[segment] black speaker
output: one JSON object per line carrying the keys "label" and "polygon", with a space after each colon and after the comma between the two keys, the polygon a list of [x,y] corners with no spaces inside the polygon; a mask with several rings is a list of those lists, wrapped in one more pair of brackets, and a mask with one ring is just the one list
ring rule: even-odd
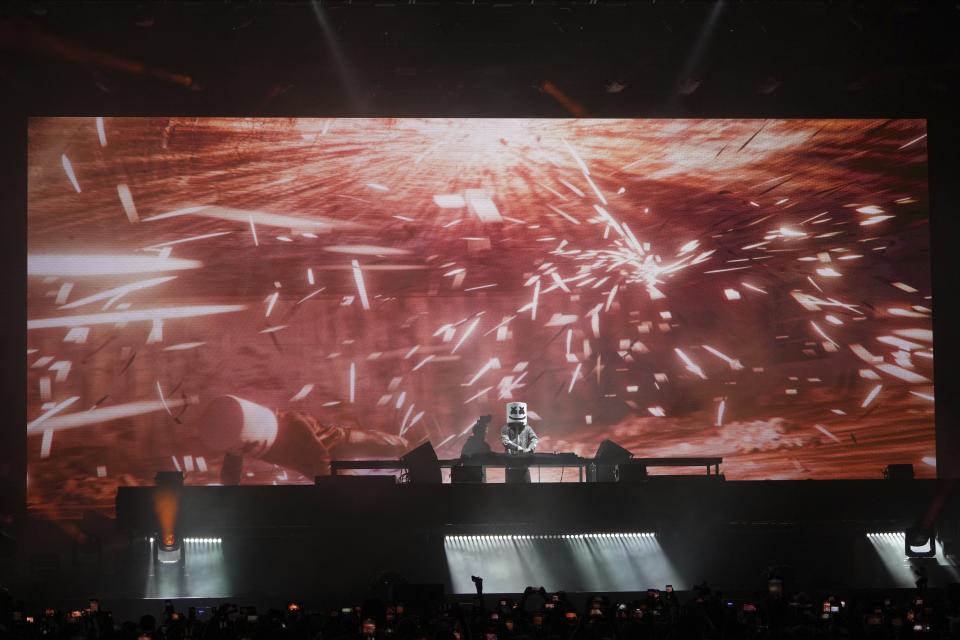
{"label": "black speaker", "polygon": [[591,477],[587,479],[594,482],[612,482],[616,481],[616,466],[629,460],[633,457],[632,453],[611,440],[606,439],[601,442],[595,454]]}
{"label": "black speaker", "polygon": [[401,457],[402,466],[407,469],[407,482],[414,483],[442,484],[442,475],[438,458],[432,444],[428,441]]}
{"label": "black speaker", "polygon": [[451,483],[480,483],[484,482],[483,466],[478,466],[457,465],[451,468]]}
{"label": "black speaker", "polygon": [[182,487],[184,483],[184,474],[179,471],[158,471],[155,476],[155,486],[162,487]]}
{"label": "black speaker", "polygon": [[914,469],[912,464],[888,464],[884,471],[883,478],[889,480],[914,480]]}
{"label": "black speaker", "polygon": [[628,483],[644,482],[648,477],[646,464],[640,461],[626,461],[617,465],[615,474],[617,482]]}
{"label": "black speaker", "polygon": [[235,486],[241,484],[243,473],[243,456],[227,452],[224,457],[220,475],[221,483],[226,486]]}

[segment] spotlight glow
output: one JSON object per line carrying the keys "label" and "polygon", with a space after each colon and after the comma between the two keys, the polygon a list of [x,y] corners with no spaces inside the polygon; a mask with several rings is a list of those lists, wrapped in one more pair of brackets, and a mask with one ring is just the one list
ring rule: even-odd
{"label": "spotlight glow", "polygon": [[[866,532],[866,537],[873,547],[891,579],[891,586],[906,588],[913,586],[916,579],[911,561],[905,554],[905,532],[899,531],[891,532]],[[936,549],[936,554],[934,558],[938,565],[944,568],[956,580],[960,578],[956,568],[944,557],[942,545],[935,541]]]}
{"label": "spotlight glow", "polygon": [[444,537],[445,552],[454,593],[471,593],[474,587],[466,577],[481,574],[489,591],[507,592],[516,590],[518,585],[545,582],[565,591],[640,591],[652,584],[682,583],[685,579],[676,572],[657,541],[654,532],[612,532],[608,533],[585,533],[448,535]]}

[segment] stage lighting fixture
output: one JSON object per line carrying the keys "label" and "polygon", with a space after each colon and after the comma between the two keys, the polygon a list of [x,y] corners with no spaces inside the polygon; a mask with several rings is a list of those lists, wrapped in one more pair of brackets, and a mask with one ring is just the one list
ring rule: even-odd
{"label": "stage lighting fixture", "polygon": [[224,539],[217,537],[188,537],[183,539],[185,543],[195,544],[199,544],[203,543],[208,544],[221,544]]}
{"label": "stage lighting fixture", "polygon": [[155,475],[154,504],[155,513],[160,531],[159,542],[157,549],[157,556],[159,561],[165,563],[173,563],[178,561],[182,555],[180,551],[180,542],[178,538],[176,525],[179,507],[180,491],[182,489],[184,476],[181,472],[159,471]]}
{"label": "stage lighting fixture", "polygon": [[904,552],[907,557],[922,558],[936,557],[936,548],[934,532],[919,526],[914,526],[907,529],[904,533]]}
{"label": "stage lighting fixture", "polygon": [[182,545],[175,535],[171,534],[166,534],[161,537],[156,549],[157,553],[157,561],[162,564],[175,564],[181,561],[183,557]]}
{"label": "stage lighting fixture", "polygon": [[642,538],[655,538],[656,534],[652,532],[619,532],[615,533],[560,534],[535,534],[529,535],[525,534],[519,535],[512,534],[500,535],[451,535],[445,536],[445,540],[458,541],[501,541],[524,540],[569,539],[603,539]]}
{"label": "stage lighting fixture", "polygon": [[505,592],[524,584],[536,584],[543,581],[563,590],[596,591],[614,586],[614,591],[635,591],[652,582],[676,584],[680,577],[672,567],[669,559],[652,532],[590,532],[581,533],[517,533],[444,536],[443,546],[454,592],[464,594],[475,590],[466,578],[471,575],[485,575],[485,586],[488,592]]}

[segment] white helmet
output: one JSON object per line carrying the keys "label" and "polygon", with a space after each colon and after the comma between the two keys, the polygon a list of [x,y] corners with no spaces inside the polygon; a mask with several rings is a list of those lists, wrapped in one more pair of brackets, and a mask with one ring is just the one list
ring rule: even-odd
{"label": "white helmet", "polygon": [[527,424],[527,404],[523,402],[511,402],[506,404],[507,422]]}

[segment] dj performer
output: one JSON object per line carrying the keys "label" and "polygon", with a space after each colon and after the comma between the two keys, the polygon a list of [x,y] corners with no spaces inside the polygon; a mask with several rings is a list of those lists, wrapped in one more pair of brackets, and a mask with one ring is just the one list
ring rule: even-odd
{"label": "dj performer", "polygon": [[[526,402],[512,402],[507,404],[507,422],[501,429],[501,441],[506,453],[512,455],[525,454],[531,454],[535,452],[539,439],[535,432],[528,423],[528,414]],[[529,466],[506,468],[506,481],[527,483],[531,481]]]}
{"label": "dj performer", "polygon": [[511,402],[506,405],[507,417],[507,422],[501,429],[501,441],[507,454],[528,453],[535,452],[539,439],[528,423],[527,403],[519,402]]}

